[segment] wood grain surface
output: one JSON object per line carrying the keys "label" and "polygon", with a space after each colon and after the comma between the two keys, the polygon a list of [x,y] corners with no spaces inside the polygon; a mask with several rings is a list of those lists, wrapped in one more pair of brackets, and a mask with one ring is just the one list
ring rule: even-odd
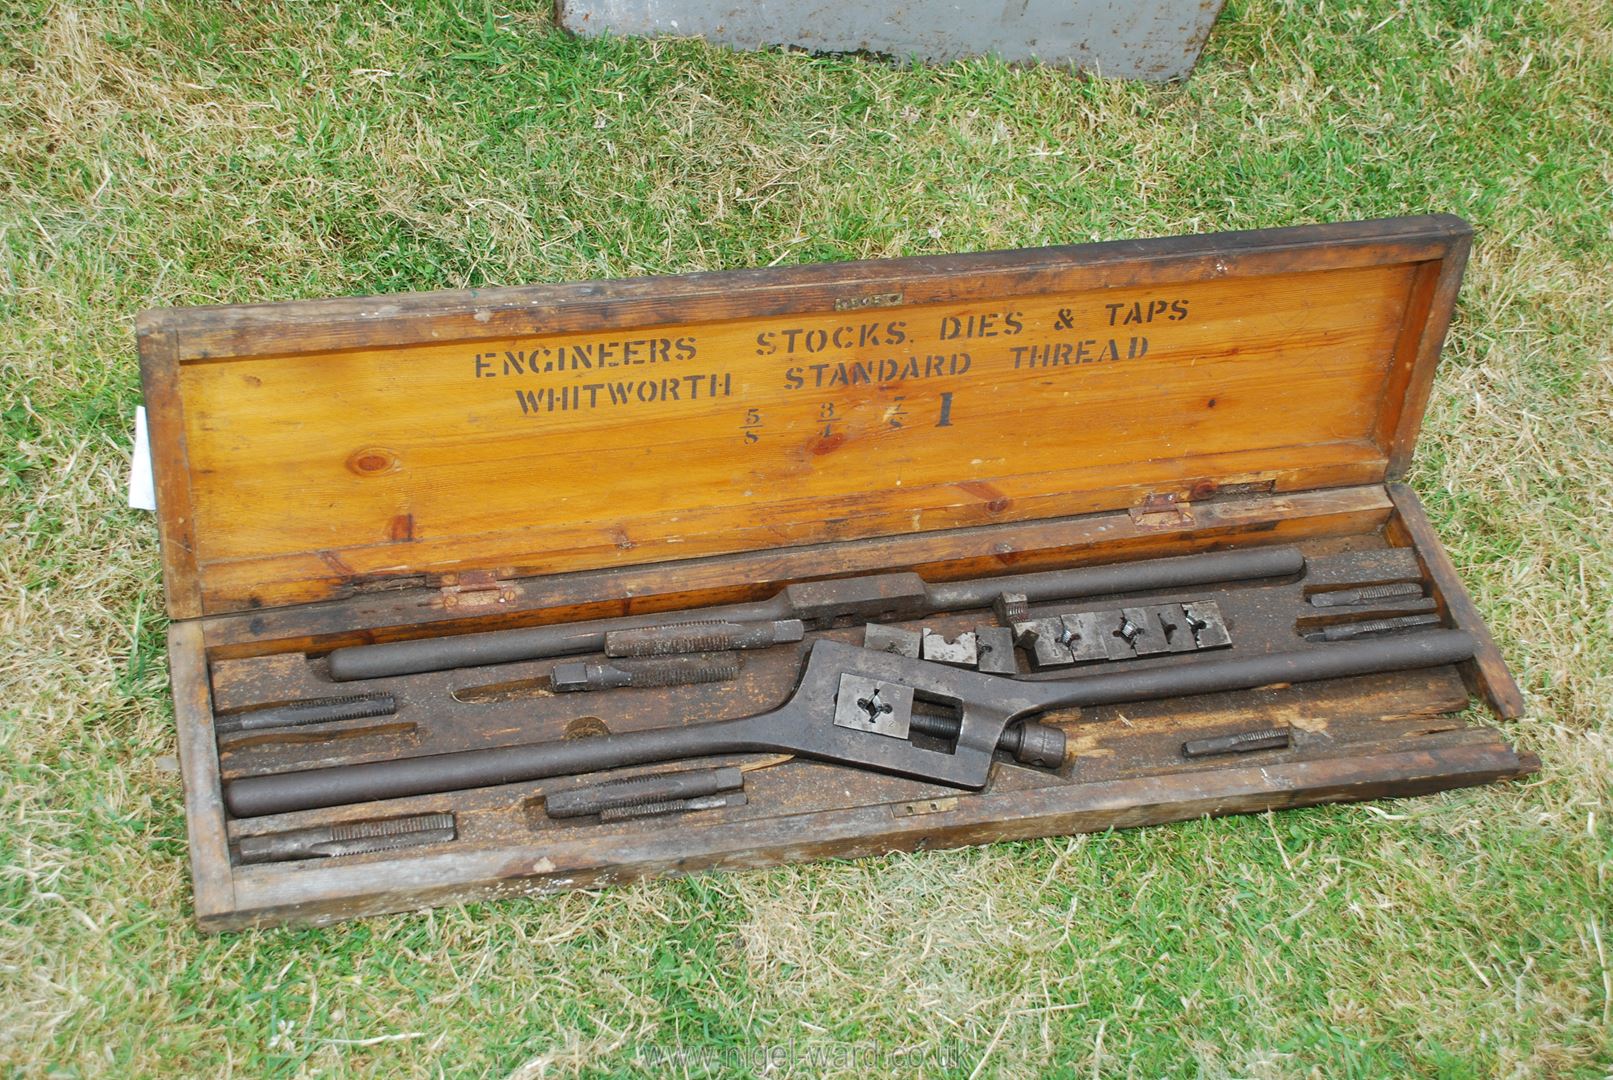
{"label": "wood grain surface", "polygon": [[[1475,687],[1504,718],[1523,709],[1513,681],[1413,495],[1393,482],[1409,461],[1468,246],[1465,222],[1428,217],[1211,236],[624,281],[145,313],[140,320],[142,369],[152,426],[176,707],[199,924],[209,929],[336,919],[474,897],[520,895],[659,875],[966,844],[1422,792],[1528,774],[1539,766],[1491,730],[1453,718]],[[1444,618],[1479,642],[1472,664],[1045,715],[1070,737],[1065,764],[1049,772],[1000,761],[982,793],[808,760],[746,760],[746,800],[671,818],[616,822],[551,819],[545,798],[594,774],[240,820],[227,816],[220,786],[232,777],[531,743],[593,730],[622,732],[757,713],[788,697],[811,639],[861,640],[860,625],[813,630],[807,643],[749,654],[732,682],[556,696],[552,658],[335,685],[322,654],[338,646],[756,600],[792,582],[903,570],[935,582],[1279,543],[1299,544],[1308,562],[1299,580],[1243,582],[1212,590],[1236,636],[1228,656],[1322,648],[1303,633],[1323,621],[1310,590],[1423,580]],[[241,865],[233,849],[244,837],[424,812],[454,815],[454,839],[318,862]],[[216,736],[213,714],[356,691],[393,694],[395,712],[303,728]],[[1289,731],[1285,747],[1196,759],[1182,744],[1265,727]],[[986,610],[931,615],[921,625],[951,635],[992,621]]]}
{"label": "wood grain surface", "polygon": [[[1382,482],[1397,451],[1406,399],[1424,392],[1434,358],[1424,328],[1449,308],[1441,256],[1465,235],[1450,219],[1413,219],[1389,240],[1383,222],[1334,228],[1330,240],[1296,243],[1289,230],[1245,235],[1206,267],[1203,240],[1135,242],[1131,259],[1076,248],[665,279],[608,288],[590,285],[534,289],[523,332],[485,336],[476,320],[507,327],[510,295],[481,307],[448,293],[435,320],[418,298],[242,309],[154,314],[142,320],[148,391],[175,400],[153,418],[158,474],[180,472],[186,482],[159,486],[176,616],[326,600],[359,583],[482,568],[526,576],[1120,509],[1194,478],[1266,481],[1281,490]],[[239,324],[257,328],[252,348],[219,352]],[[600,310],[600,292],[617,295],[608,319]]]}

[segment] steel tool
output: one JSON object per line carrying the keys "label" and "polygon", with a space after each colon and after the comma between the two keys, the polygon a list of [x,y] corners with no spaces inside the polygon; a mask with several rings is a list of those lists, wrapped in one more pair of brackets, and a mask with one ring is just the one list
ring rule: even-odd
{"label": "steel tool", "polygon": [[922,634],[921,649],[922,658],[929,661],[967,668],[975,668],[978,663],[978,643],[975,633],[971,631],[959,633],[950,640],[942,633],[926,629]]}
{"label": "steel tool", "polygon": [[391,693],[378,692],[312,699],[262,707],[219,715],[214,720],[215,733],[221,735],[334,722],[345,720],[391,715],[395,712],[395,699]]}
{"label": "steel tool", "polygon": [[1418,627],[1435,625],[1440,622],[1440,617],[1434,613],[1337,624],[1305,634],[1306,640],[1317,642],[1332,642],[1349,640],[1365,636],[1395,632]]}
{"label": "steel tool", "polygon": [[[1464,632],[1435,630],[1382,639],[1309,647],[1299,651],[1141,670],[1105,672],[1059,681],[1028,682],[970,672],[824,640],[814,643],[793,696],[777,709],[754,716],[563,741],[483,749],[235,779],[224,786],[225,802],[232,814],[241,817],[526,781],[713,754],[776,751],[975,789],[987,784],[995,751],[1005,747],[1024,763],[1056,768],[1064,754],[1064,733],[1025,718],[1054,707],[1092,706],[1432,666],[1470,659],[1474,643]],[[950,706],[958,715],[920,718],[914,700]]]}
{"label": "steel tool", "polygon": [[921,630],[912,630],[875,623],[870,623],[865,626],[863,647],[873,650],[916,659],[921,657],[923,635]]}
{"label": "steel tool", "polygon": [[1213,601],[1202,601],[1195,603],[1182,604],[1181,608],[1186,629],[1191,635],[1195,648],[1200,649],[1220,648],[1231,644],[1231,637],[1217,603]]}
{"label": "steel tool", "polygon": [[1417,597],[1423,594],[1423,584],[1412,582],[1386,584],[1320,592],[1310,595],[1309,602],[1314,607],[1334,607],[1356,605],[1376,600],[1406,597]]}
{"label": "steel tool", "polygon": [[702,621],[609,631],[605,635],[605,653],[612,657],[658,656],[766,648],[778,644],[801,641],[804,634],[804,624],[798,619],[764,622]]}
{"label": "steel tool", "polygon": [[456,836],[455,816],[450,813],[435,813],[300,829],[240,838],[236,843],[237,857],[242,864],[249,864],[346,856],[455,840]]}
{"label": "steel tool", "polygon": [[721,652],[689,655],[593,662],[574,661],[557,664],[551,675],[551,688],[558,692],[588,691],[624,687],[657,687],[700,684],[732,680],[738,676],[742,665],[737,657]]}
{"label": "steel tool", "polygon": [[1232,641],[1217,602],[1203,600],[1189,603],[1127,607],[1117,610],[1058,614],[1014,623],[1013,631],[1018,642],[1026,647],[1038,670],[1065,667],[1089,661],[1120,661],[1171,653],[1184,653],[1228,647]]}
{"label": "steel tool", "polygon": [[1191,758],[1250,752],[1268,749],[1287,748],[1291,742],[1291,733],[1288,727],[1255,730],[1183,742],[1182,749],[1184,756]]}
{"label": "steel tool", "polygon": [[1010,627],[980,626],[975,631],[978,659],[977,667],[982,673],[1002,675],[1018,675],[1018,663],[1015,655],[1013,632]]}
{"label": "steel tool", "polygon": [[710,797],[742,788],[744,781],[743,771],[733,766],[696,769],[611,780],[545,796],[545,812],[552,818],[571,818],[601,814],[605,811],[656,806]]}
{"label": "steel tool", "polygon": [[914,573],[884,574],[791,584],[767,600],[702,608],[680,613],[659,613],[340,648],[329,653],[329,673],[334,680],[345,681],[603,651],[608,633],[691,620],[741,622],[800,619],[807,629],[822,629],[844,621],[874,621],[916,617],[938,612],[990,607],[1005,592],[1025,597],[1028,604],[1084,596],[1113,595],[1300,574],[1305,557],[1291,546],[1185,556],[956,582],[928,583]]}
{"label": "steel tool", "polygon": [[601,823],[660,816],[703,810],[720,809],[746,805],[747,797],[741,790],[716,795],[664,800],[625,806],[611,807],[601,810],[598,816]]}
{"label": "steel tool", "polygon": [[994,599],[992,607],[1001,625],[1010,627],[1015,623],[1029,619],[1029,598],[1023,593],[1005,593],[1000,594]]}

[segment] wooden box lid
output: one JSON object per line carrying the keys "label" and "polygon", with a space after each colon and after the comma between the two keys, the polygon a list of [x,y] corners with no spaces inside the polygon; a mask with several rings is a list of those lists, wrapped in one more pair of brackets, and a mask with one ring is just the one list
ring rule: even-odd
{"label": "wooden box lid", "polygon": [[1275,492],[1383,482],[1408,465],[1470,240],[1460,218],[1431,216],[1190,237],[590,283],[144,312],[138,322],[170,615],[176,618],[317,601],[388,584],[433,584],[469,569],[524,576],[1109,510],[1236,484]]}

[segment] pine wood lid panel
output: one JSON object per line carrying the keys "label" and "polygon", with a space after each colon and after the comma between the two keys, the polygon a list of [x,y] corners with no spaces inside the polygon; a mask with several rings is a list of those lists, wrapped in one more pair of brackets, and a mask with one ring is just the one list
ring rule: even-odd
{"label": "pine wood lid panel", "polygon": [[[1120,508],[1195,479],[1273,479],[1279,490],[1382,480],[1415,427],[1444,322],[1467,231],[1451,218],[1313,229],[1241,234],[1220,261],[1204,262],[1215,238],[1074,248],[640,282],[603,326],[595,286],[545,287],[528,330],[484,337],[464,294],[444,294],[435,324],[428,297],[405,298],[393,315],[409,324],[403,340],[355,301],[286,306],[282,352],[265,307],[148,315],[141,326],[159,469],[184,473],[163,513],[170,592],[177,616],[326,599],[359,581],[472,569],[548,573]],[[334,325],[363,324],[365,331],[314,337],[295,329],[298,311]],[[252,347],[219,353],[234,340],[230,312],[257,329]],[[485,321],[511,327],[505,295]],[[837,273],[849,291],[830,299]],[[183,549],[169,547],[183,519]],[[713,277],[735,284],[726,300]]]}

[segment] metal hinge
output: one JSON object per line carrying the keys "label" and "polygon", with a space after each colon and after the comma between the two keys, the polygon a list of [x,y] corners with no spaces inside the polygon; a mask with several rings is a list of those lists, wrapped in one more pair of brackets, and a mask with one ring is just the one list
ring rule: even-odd
{"label": "metal hinge", "polygon": [[897,805],[893,808],[893,813],[899,817],[915,816],[952,811],[958,806],[959,800],[955,796],[942,798],[921,800]]}
{"label": "metal hinge", "polygon": [[442,606],[446,608],[487,606],[512,601],[517,595],[514,583],[508,579],[514,576],[511,569],[475,570],[445,573],[441,577]]}

